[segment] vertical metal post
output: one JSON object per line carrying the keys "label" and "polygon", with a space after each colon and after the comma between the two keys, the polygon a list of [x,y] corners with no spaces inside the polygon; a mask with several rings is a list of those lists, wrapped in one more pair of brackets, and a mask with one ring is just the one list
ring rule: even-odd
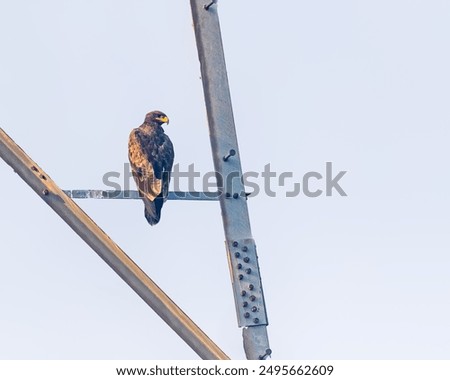
{"label": "vertical metal post", "polygon": [[243,327],[244,348],[248,359],[262,359],[271,353],[268,340],[267,329],[268,324],[255,244],[252,238],[246,196],[242,178],[242,172],[229,88],[217,9],[217,1],[203,0],[191,0],[191,6],[200,65],[214,162],[219,191],[221,194],[220,201],[226,240],[226,244],[239,327]]}

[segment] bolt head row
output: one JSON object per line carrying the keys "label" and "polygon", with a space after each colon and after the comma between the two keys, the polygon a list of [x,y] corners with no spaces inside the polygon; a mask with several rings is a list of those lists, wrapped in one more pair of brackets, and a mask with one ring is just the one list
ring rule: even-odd
{"label": "bolt head row", "polygon": [[[247,318],[251,317],[250,316],[250,313],[246,312],[245,314],[244,312],[244,317]],[[255,323],[259,323],[259,318],[254,318],[253,321]]]}

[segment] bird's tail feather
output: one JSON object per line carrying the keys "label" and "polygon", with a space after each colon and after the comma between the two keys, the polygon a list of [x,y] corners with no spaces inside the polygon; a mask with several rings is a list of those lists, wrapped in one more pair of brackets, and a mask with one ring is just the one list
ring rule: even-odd
{"label": "bird's tail feather", "polygon": [[161,198],[157,197],[153,202],[148,200],[144,200],[145,207],[144,214],[146,219],[151,226],[156,225],[159,221],[160,219],[162,206],[163,202],[163,198]]}

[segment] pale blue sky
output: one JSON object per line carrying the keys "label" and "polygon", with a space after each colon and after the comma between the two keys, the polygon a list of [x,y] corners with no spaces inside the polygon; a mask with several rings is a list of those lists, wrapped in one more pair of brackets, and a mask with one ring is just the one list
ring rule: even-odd
{"label": "pale blue sky", "polygon": [[[268,162],[275,171],[292,171],[298,181],[306,171],[324,171],[327,160],[338,170],[348,170],[341,183],[349,197],[289,198],[260,195],[248,201],[253,232],[257,244],[269,318],[269,336],[275,359],[448,359],[450,350],[450,287],[448,167],[450,81],[449,24],[450,3],[446,1],[261,1],[221,0],[219,10],[243,169],[260,172]],[[196,47],[188,1],[136,1],[0,0],[0,125],[63,188],[104,188],[102,177],[107,171],[121,171],[127,159],[127,141],[130,130],[141,123],[147,111],[160,108],[172,120],[166,130],[175,145],[176,159],[182,169],[193,163],[202,173],[213,169]],[[0,162],[1,257],[0,276],[0,359],[196,359],[196,354],[76,235],[4,163]],[[108,233],[229,356],[244,359],[241,332],[237,327],[218,203],[167,202],[159,225],[152,228],[145,222],[141,201],[79,201],[79,205]]]}

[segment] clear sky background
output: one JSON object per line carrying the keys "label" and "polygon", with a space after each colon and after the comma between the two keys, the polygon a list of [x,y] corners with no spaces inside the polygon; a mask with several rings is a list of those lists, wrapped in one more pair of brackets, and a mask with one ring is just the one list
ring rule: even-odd
{"label": "clear sky background", "polygon": [[[449,359],[450,337],[449,145],[450,59],[449,1],[405,1],[267,1],[221,0],[219,10],[243,169],[260,173],[268,162],[276,172],[291,171],[298,182],[308,170],[324,173],[327,160],[338,170],[348,170],[340,183],[349,196],[286,198],[286,189],[276,185],[277,197],[260,194],[248,201],[253,234],[257,244],[269,318],[269,336],[275,359]],[[193,163],[202,174],[213,169],[199,67],[189,1],[47,0],[0,0],[0,125],[63,189],[103,189],[102,176],[109,171],[123,172],[129,131],[141,124],[147,111],[162,109],[172,120],[166,130],[173,141],[181,170]],[[0,161],[0,359],[194,359],[198,357],[7,165]],[[237,325],[226,257],[219,203],[167,201],[159,226],[151,227],[144,221],[142,201],[82,200],[77,202],[226,353],[235,359],[244,359],[241,332]]]}

